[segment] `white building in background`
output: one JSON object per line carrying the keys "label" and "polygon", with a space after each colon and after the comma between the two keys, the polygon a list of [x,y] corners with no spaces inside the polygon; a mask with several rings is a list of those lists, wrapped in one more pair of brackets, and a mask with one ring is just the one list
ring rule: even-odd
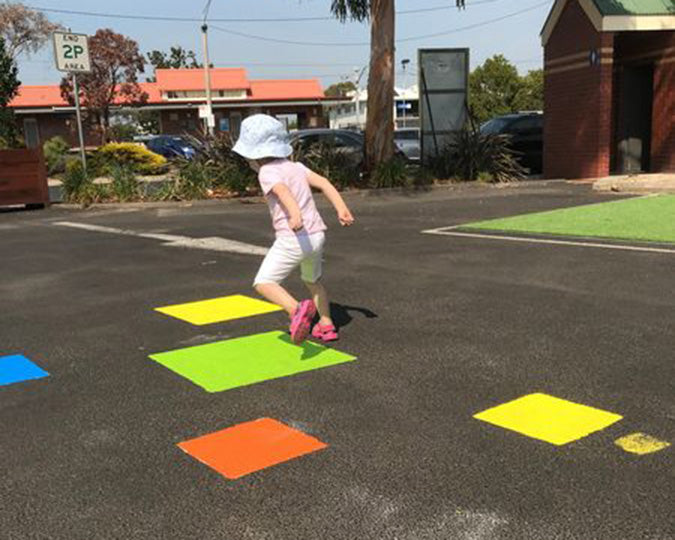
{"label": "white building in background", "polygon": [[[368,94],[366,90],[357,90],[347,95],[351,100],[326,106],[330,124],[331,129],[364,129],[366,124]],[[405,89],[395,88],[395,109],[394,114],[396,128],[412,127],[419,128],[419,94],[418,85]]]}

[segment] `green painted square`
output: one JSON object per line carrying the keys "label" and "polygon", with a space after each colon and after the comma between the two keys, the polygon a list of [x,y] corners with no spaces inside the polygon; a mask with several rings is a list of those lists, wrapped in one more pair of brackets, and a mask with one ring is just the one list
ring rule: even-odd
{"label": "green painted square", "polygon": [[306,341],[302,346],[294,345],[287,334],[276,331],[156,354],[149,357],[209,392],[219,392],[335,365],[356,360],[353,356]]}

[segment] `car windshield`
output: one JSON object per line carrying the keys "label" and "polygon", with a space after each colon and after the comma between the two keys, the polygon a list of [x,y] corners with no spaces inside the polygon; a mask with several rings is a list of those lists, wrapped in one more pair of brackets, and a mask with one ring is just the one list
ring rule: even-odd
{"label": "car windshield", "polygon": [[483,124],[480,129],[481,133],[486,134],[493,134],[500,133],[509,123],[511,119],[503,118],[495,118]]}
{"label": "car windshield", "polygon": [[415,130],[408,130],[404,131],[396,131],[394,136],[396,140],[417,140],[419,137],[419,133]]}

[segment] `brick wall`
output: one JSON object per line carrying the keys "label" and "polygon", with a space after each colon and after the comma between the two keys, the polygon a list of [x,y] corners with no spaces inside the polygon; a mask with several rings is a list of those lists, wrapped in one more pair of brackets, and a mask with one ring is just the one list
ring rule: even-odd
{"label": "brick wall", "polygon": [[[598,34],[576,0],[570,0],[565,7],[556,27],[545,48],[545,70],[544,177],[549,178],[567,178],[574,179],[607,176],[610,169],[610,151],[613,131],[612,118],[612,105],[613,83],[611,58],[615,35],[608,33]],[[590,56],[592,51],[598,51],[597,65],[591,65]]]}
{"label": "brick wall", "polygon": [[652,140],[652,172],[675,172],[675,62],[671,61],[667,62],[663,61],[656,64],[654,74],[654,94]]}
{"label": "brick wall", "polygon": [[[51,114],[24,114],[16,115],[16,119],[20,133],[23,135],[25,119],[35,119],[37,123],[39,136],[41,144],[54,137],[59,136],[63,138],[73,147],[79,146],[79,139],[77,129],[76,115],[67,113],[55,113]],[[97,146],[100,142],[100,138],[95,131],[91,129],[85,124],[84,128],[85,142],[85,146]]]}

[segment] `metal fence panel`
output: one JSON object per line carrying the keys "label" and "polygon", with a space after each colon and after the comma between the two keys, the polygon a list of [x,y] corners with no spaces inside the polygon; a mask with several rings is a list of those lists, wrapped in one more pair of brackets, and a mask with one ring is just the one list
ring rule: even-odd
{"label": "metal fence panel", "polygon": [[467,120],[467,106],[469,67],[469,49],[419,49],[418,55],[420,99],[421,143],[422,159],[435,155],[443,149],[463,126]]}

